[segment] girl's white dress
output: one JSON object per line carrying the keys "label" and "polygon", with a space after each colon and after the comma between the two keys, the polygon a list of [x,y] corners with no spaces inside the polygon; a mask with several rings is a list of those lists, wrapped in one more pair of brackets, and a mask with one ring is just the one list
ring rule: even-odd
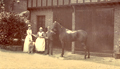
{"label": "girl's white dress", "polygon": [[31,40],[32,42],[32,30],[27,29],[29,30],[27,30],[27,35],[25,39],[24,44],[23,52],[28,52],[29,48],[29,44]]}
{"label": "girl's white dress", "polygon": [[42,37],[44,33],[45,32],[38,32],[38,36],[35,43],[35,50],[39,52],[40,51],[45,51],[45,38]]}

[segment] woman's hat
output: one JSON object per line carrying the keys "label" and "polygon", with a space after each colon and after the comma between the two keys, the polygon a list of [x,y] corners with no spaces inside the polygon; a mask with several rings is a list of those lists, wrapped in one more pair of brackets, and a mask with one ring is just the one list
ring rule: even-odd
{"label": "woman's hat", "polygon": [[29,25],[28,23],[28,27],[31,27],[30,23]]}
{"label": "woman's hat", "polygon": [[50,26],[48,26],[47,28],[49,31],[50,27]]}
{"label": "woman's hat", "polygon": [[43,29],[41,26],[39,29]]}

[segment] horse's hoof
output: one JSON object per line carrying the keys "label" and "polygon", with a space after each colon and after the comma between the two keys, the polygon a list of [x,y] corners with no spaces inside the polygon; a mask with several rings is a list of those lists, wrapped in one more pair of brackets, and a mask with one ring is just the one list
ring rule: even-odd
{"label": "horse's hoof", "polygon": [[54,56],[51,54],[49,54],[49,56]]}
{"label": "horse's hoof", "polygon": [[89,56],[88,58],[90,58]]}
{"label": "horse's hoof", "polygon": [[47,55],[49,53],[44,53],[44,55]]}
{"label": "horse's hoof", "polygon": [[60,56],[63,57],[63,55]]}
{"label": "horse's hoof", "polygon": [[58,57],[58,59],[65,59],[62,57]]}
{"label": "horse's hoof", "polygon": [[60,57],[63,57],[62,53]]}

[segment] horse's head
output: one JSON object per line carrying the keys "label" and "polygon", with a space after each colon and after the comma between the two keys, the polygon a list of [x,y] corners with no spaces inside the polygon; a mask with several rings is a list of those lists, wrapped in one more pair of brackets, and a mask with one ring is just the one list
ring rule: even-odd
{"label": "horse's head", "polygon": [[57,26],[57,22],[55,20],[52,26],[52,31],[56,32],[58,27]]}
{"label": "horse's head", "polygon": [[55,31],[53,32],[58,33],[63,32],[64,29],[65,31],[65,29],[61,24],[56,21],[55,20],[52,26],[52,31]]}
{"label": "horse's head", "polygon": [[48,32],[48,34],[56,34],[52,29],[52,25],[48,26],[46,29]]}
{"label": "horse's head", "polygon": [[47,32],[47,35],[48,39],[53,40],[53,39],[56,34],[54,31],[50,30]]}

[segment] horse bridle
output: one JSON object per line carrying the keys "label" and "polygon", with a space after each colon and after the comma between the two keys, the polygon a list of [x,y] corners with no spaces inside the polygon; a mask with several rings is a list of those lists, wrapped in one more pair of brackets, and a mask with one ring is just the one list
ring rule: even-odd
{"label": "horse bridle", "polygon": [[52,30],[49,31],[52,32],[53,34],[57,34]]}

